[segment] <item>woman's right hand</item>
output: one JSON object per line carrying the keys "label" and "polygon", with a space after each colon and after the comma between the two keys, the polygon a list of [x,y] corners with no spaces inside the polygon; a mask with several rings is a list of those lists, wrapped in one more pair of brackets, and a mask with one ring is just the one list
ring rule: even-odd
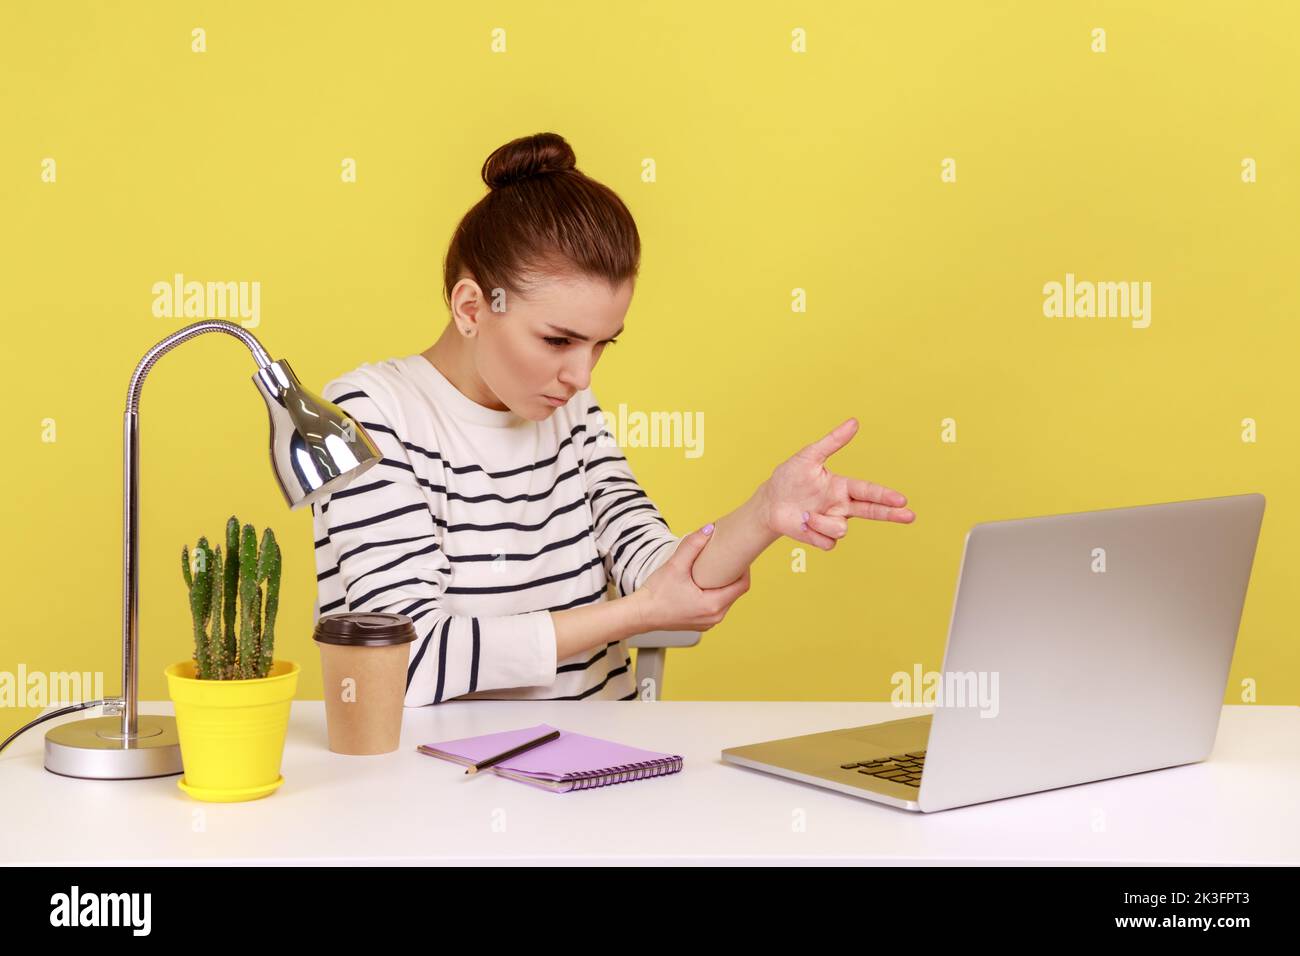
{"label": "woman's right hand", "polygon": [[648,577],[642,587],[628,597],[638,603],[642,633],[657,630],[680,631],[706,631],[722,620],[733,603],[750,588],[750,571],[747,566],[743,575],[733,583],[719,588],[701,589],[694,583],[692,569],[696,559],[711,539],[701,528],[683,538],[672,557]]}

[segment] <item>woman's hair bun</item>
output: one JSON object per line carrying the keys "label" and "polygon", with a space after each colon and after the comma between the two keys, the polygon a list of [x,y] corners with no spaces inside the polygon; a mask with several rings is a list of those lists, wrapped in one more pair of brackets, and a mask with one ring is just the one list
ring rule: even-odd
{"label": "woman's hair bun", "polygon": [[545,173],[572,170],[576,168],[576,159],[574,151],[563,137],[556,133],[542,132],[513,140],[499,147],[491,153],[485,162],[482,171],[482,178],[489,187],[496,189]]}

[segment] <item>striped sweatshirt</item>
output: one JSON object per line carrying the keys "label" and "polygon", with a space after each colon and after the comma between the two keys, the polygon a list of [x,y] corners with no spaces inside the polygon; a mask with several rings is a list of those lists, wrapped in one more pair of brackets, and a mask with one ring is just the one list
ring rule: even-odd
{"label": "striped sweatshirt", "polygon": [[312,505],[318,587],[317,615],[348,611],[400,612],[412,618],[418,637],[410,646],[404,704],[418,706],[454,699],[635,699],[636,690],[627,643],[618,639],[558,661],[552,612],[608,600],[611,583],[619,597],[632,593],[671,556],[680,542],[639,485],[609,430],[591,388],[580,391],[540,423],[478,404],[463,394],[422,354],[362,365],[328,382],[321,393],[360,423],[376,444],[383,458],[353,484]]}

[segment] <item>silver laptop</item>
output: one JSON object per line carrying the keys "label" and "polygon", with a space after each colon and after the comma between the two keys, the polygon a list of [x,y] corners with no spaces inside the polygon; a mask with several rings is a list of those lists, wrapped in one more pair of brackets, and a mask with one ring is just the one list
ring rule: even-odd
{"label": "silver laptop", "polygon": [[933,703],[933,711],[895,720],[728,748],[721,753],[723,761],[914,811],[930,812],[1205,760],[1213,748],[1265,504],[1261,493],[975,524],[966,536],[942,670],[896,685],[916,712]]}

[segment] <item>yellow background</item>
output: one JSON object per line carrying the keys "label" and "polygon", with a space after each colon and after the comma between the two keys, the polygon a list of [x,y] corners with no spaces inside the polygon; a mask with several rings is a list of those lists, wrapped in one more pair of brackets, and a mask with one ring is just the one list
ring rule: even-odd
{"label": "yellow background", "polygon": [[[47,3],[0,7],[0,279],[10,460],[4,469],[0,670],[104,670],[106,693],[119,692],[121,572],[121,417],[129,375],[148,347],[189,320],[152,316],[154,281],[260,281],[262,322],[252,332],[314,388],[351,367],[425,349],[444,327],[440,265],[455,221],[484,193],[478,170],[490,150],[514,137],[554,129],[575,147],[580,168],[619,191],[640,223],[644,266],[624,337],[598,365],[593,386],[604,407],[705,413],[705,456],[688,460],[682,448],[627,448],[635,472],[679,535],[736,507],[779,461],[853,414],[863,427],[831,467],[903,490],[919,517],[912,527],[859,521],[831,553],[809,550],[807,573],[791,572],[791,540],[782,539],[755,563],[752,590],[698,648],[669,655],[667,699],[888,699],[892,672],[940,666],[963,536],[972,522],[1257,491],[1269,501],[1226,699],[1253,678],[1261,703],[1297,703],[1297,306],[1298,20],[1294,4],[1172,3],[890,3],[96,4]],[[276,530],[286,554],[276,654],[304,664],[299,697],[320,698],[319,660],[309,632],[315,589],[310,512],[287,512],[268,468],[266,416],[246,349],[227,336],[207,336],[166,356],[146,382],[142,406],[141,697],[166,698],[162,669],[193,651],[178,550],[204,533],[217,540],[229,515]],[[1152,282],[1152,322],[1044,318],[1042,286],[1070,272],[1082,279]],[[0,732],[16,727],[30,711],[0,711]],[[1258,161],[1258,183],[1241,182],[1242,158]],[[942,158],[957,160],[957,183],[940,182]],[[945,417],[958,421],[958,443],[939,441]],[[1244,417],[1258,421],[1258,443],[1240,440]],[[358,182],[341,182],[343,158],[357,159]],[[791,312],[793,288],[807,289],[808,312]],[[791,30],[807,30],[807,53],[791,52]],[[40,181],[44,158],[57,160],[57,183]],[[1106,29],[1107,52],[1091,52],[1093,27]],[[207,52],[191,52],[193,28],[206,29]],[[656,160],[657,182],[641,181],[642,159]],[[506,30],[506,53],[490,51],[495,27]],[[41,441],[43,419],[56,420],[57,442]]]}

